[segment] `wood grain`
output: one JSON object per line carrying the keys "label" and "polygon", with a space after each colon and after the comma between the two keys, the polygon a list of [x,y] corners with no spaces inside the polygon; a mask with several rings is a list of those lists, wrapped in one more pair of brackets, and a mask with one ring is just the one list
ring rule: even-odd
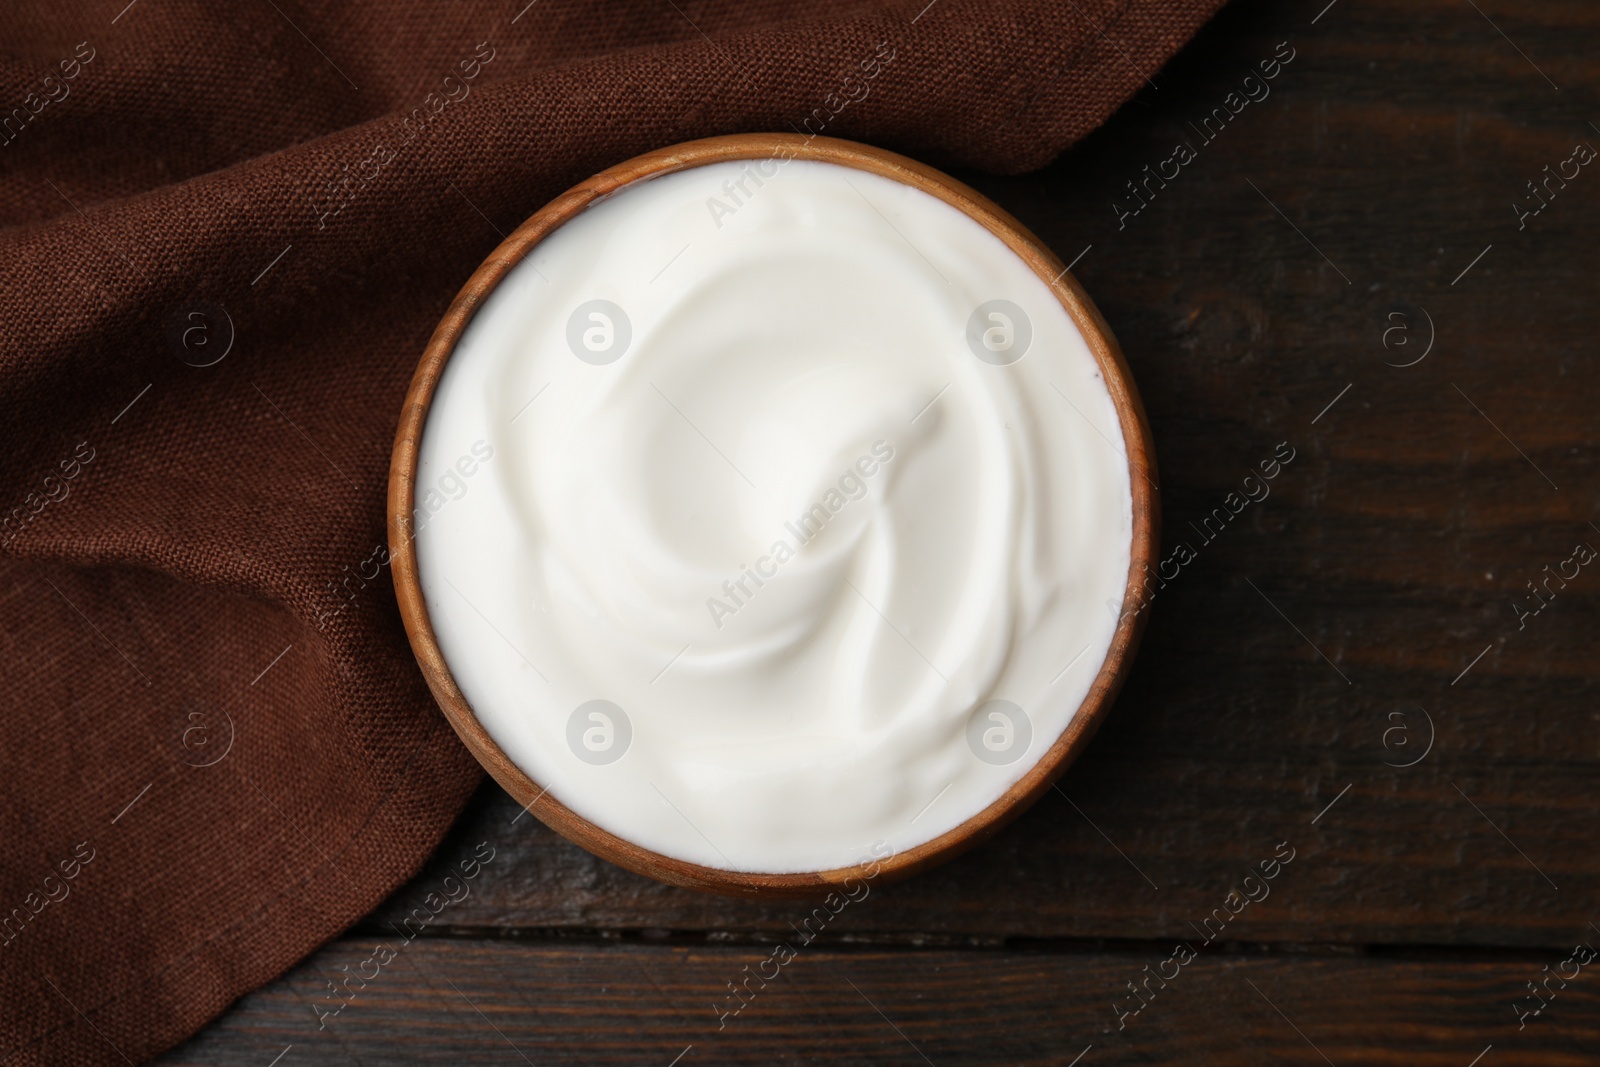
{"label": "wood grain", "polygon": [[[353,981],[347,1005],[320,1030],[315,1012],[327,985],[372,956],[372,941],[341,941],[322,951],[301,971],[245,998],[238,1011],[251,1025],[213,1029],[166,1056],[164,1065],[264,1067],[288,1046],[283,1065],[384,1064],[633,1064],[660,1067],[721,1063],[1071,1064],[1088,1048],[1081,1065],[1188,1064],[1222,1067],[1333,1062],[1341,1067],[1465,1067],[1492,1044],[1482,1066],[1592,1064],[1591,1026],[1600,1006],[1600,977],[1583,970],[1564,989],[1552,978],[1553,999],[1520,1030],[1513,1003],[1536,1004],[1523,984],[1563,957],[1462,962],[1313,957],[1196,956],[1164,989],[1156,979],[1140,1013],[1122,1018],[1137,1000],[1125,986],[1168,958],[1170,945],[1141,951],[1076,953],[800,950],[769,982],[745,979],[769,959],[769,948],[530,944],[419,939],[363,988]],[[749,990],[737,1001],[727,988],[730,980]]]}
{"label": "wood grain", "polygon": [[[1427,762],[1410,771],[1415,781],[1380,765],[1313,826],[1310,820],[1352,779],[1349,774],[1313,797],[1282,780],[1283,764],[1263,759],[1207,772],[1204,781],[1185,783],[1183,797],[1200,809],[1172,827],[1169,795],[1122,793],[1131,760],[1108,762],[1098,741],[1093,759],[1015,824],[979,850],[907,882],[874,889],[873,905],[841,915],[839,933],[872,943],[989,944],[1059,938],[1161,938],[1185,934],[1284,840],[1298,853],[1272,897],[1229,932],[1231,941],[1348,944],[1458,944],[1561,947],[1592,915],[1585,887],[1592,850],[1570,836],[1571,849],[1539,851],[1555,834],[1531,832],[1538,817],[1577,836],[1586,818],[1574,802],[1564,813],[1555,798],[1582,795],[1587,779],[1575,772],[1565,779],[1529,775],[1517,807],[1473,789],[1482,779],[1464,776],[1455,780],[1560,886],[1559,893]],[[516,803],[491,784],[476,798],[450,840],[417,878],[362,925],[375,930],[406,915],[482,840],[499,851],[466,900],[450,909],[448,924],[464,931],[564,930],[577,935],[619,930],[707,931],[740,936],[781,932],[791,917],[793,904],[718,899],[656,883],[592,857],[520,813]],[[1168,756],[1140,770],[1176,781],[1201,773],[1186,761]]]}

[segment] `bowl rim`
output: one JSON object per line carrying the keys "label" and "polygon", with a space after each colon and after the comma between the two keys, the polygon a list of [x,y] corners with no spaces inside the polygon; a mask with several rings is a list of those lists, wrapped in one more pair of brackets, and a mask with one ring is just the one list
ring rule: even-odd
{"label": "bowl rim", "polygon": [[1159,546],[1159,511],[1153,443],[1144,408],[1123,355],[1103,317],[1063,262],[1018,220],[977,191],[930,167],[884,149],[839,139],[785,132],[715,136],[650,151],[611,167],[573,186],[526,220],[490,254],[465,283],[436,327],[419,361],[403,405],[392,450],[387,500],[387,531],[393,583],[403,623],[423,676],[450,725],[482,766],[530,813],[573,843],[624,868],[669,884],[722,894],[751,897],[812,897],[863,874],[860,866],[813,872],[744,872],[704,866],[653,852],[599,827],[566,807],[510,760],[479,721],[458,688],[436,640],[419,581],[416,554],[410,530],[421,441],[431,403],[446,363],[477,310],[499,282],[551,232],[589,207],[632,183],[716,162],[801,159],[838,164],[908,184],[964,212],[1002,240],[1048,285],[1077,327],[1097,361],[1120,421],[1129,464],[1133,528],[1124,606],[1106,656],[1084,700],[1061,735],[1004,794],[959,825],[919,845],[873,862],[867,876],[885,882],[904,878],[952,858],[988,839],[1032,805],[1079,756],[1103,721],[1130,668],[1148,613],[1138,599]]}

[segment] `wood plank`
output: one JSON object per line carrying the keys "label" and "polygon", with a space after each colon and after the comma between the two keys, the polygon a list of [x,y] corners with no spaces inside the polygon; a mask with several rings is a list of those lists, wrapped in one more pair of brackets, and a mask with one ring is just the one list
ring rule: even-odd
{"label": "wood plank", "polygon": [[[1295,861],[1229,939],[1251,942],[1560,945],[1587,916],[1586,852],[1555,845],[1555,826],[1575,833],[1584,816],[1548,798],[1583,795],[1580,778],[1561,781],[1530,767],[1513,817],[1504,799],[1476,791],[1471,797],[1554,877],[1559,893],[1440,775],[1413,768],[1422,783],[1393,791],[1401,771],[1354,785],[1315,826],[1309,821],[1353,779],[1330,771],[1316,797],[1282,783],[1283,768],[1267,761],[1210,773],[1215,781],[1189,786],[1190,813],[1175,815],[1162,793],[1131,790],[1121,772],[1151,766],[1101,759],[1064,780],[1081,812],[1055,793],[993,842],[945,867],[900,884],[874,888],[870,904],[841,917],[840,933],[875,943],[992,944],[1008,939],[1169,936],[1201,921],[1284,840],[1296,851]],[[439,922],[454,928],[772,932],[785,930],[793,906],[714,897],[653,883],[588,855],[525,816],[496,786],[487,785],[449,841],[421,875],[362,923],[362,930],[386,930],[417,906],[479,842],[488,842],[496,856]],[[1178,777],[1194,771],[1170,759],[1153,769]],[[1240,796],[1264,806],[1242,818]],[[1545,830],[1523,821],[1543,812]]]}
{"label": "wood plank", "polygon": [[1582,967],[1564,988],[1554,978],[1546,1008],[1519,1030],[1513,1003],[1536,1004],[1523,985],[1563,962],[1564,953],[1486,960],[1196,955],[1162,988],[1158,980],[1140,1013],[1121,1019],[1111,1004],[1130,1012],[1134,999],[1124,985],[1169,958],[1171,945],[1137,945],[1121,951],[1029,952],[799,949],[764,988],[754,979],[740,1014],[723,1016],[733,1002],[726,986],[770,957],[768,946],[572,945],[419,937],[353,995],[321,1031],[312,1010],[330,979],[361,969],[375,948],[371,940],[341,940],[283,979],[243,999],[226,1020],[158,1061],[168,1066],[263,1067],[286,1049],[282,1066],[461,1063],[554,1065],[851,1062],[955,1065],[1017,1063],[1107,1067],[1118,1064],[1316,1064],[1448,1067],[1593,1063],[1593,1027],[1600,1010],[1600,979]]}

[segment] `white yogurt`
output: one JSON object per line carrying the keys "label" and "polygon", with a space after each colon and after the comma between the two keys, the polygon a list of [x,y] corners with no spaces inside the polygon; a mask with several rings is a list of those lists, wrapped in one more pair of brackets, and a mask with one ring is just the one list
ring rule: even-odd
{"label": "white yogurt", "polygon": [[428,614],[452,674],[482,725],[517,765],[578,815],[633,843],[677,859],[734,871],[799,872],[848,867],[881,842],[900,852],[947,832],[993,803],[1041,757],[1076,714],[1110,646],[1130,564],[1132,501],[1123,433],[1095,358],[1048,285],[998,239],[965,214],[910,186],[829,163],[712,164],[632,185],[557,229],[503,280],[468,326],[437,387],[420,453],[417,553]]}

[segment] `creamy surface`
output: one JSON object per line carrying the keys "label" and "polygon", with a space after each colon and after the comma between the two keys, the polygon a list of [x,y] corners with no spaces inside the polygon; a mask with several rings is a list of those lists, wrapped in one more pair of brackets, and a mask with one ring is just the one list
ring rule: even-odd
{"label": "creamy surface", "polygon": [[561,803],[606,830],[656,852],[715,868],[776,873],[849,867],[880,841],[901,852],[951,829],[991,804],[1041,757],[1075,715],[1109,648],[1130,565],[1132,504],[1123,433],[1093,355],[1049,287],[995,236],[953,207],[906,185],[834,164],[767,161],[708,165],[631,186],[558,228],[503,280],[468,326],[438,386],[421,447],[416,538],[422,588],[442,653],[471,709],[508,756]]}

